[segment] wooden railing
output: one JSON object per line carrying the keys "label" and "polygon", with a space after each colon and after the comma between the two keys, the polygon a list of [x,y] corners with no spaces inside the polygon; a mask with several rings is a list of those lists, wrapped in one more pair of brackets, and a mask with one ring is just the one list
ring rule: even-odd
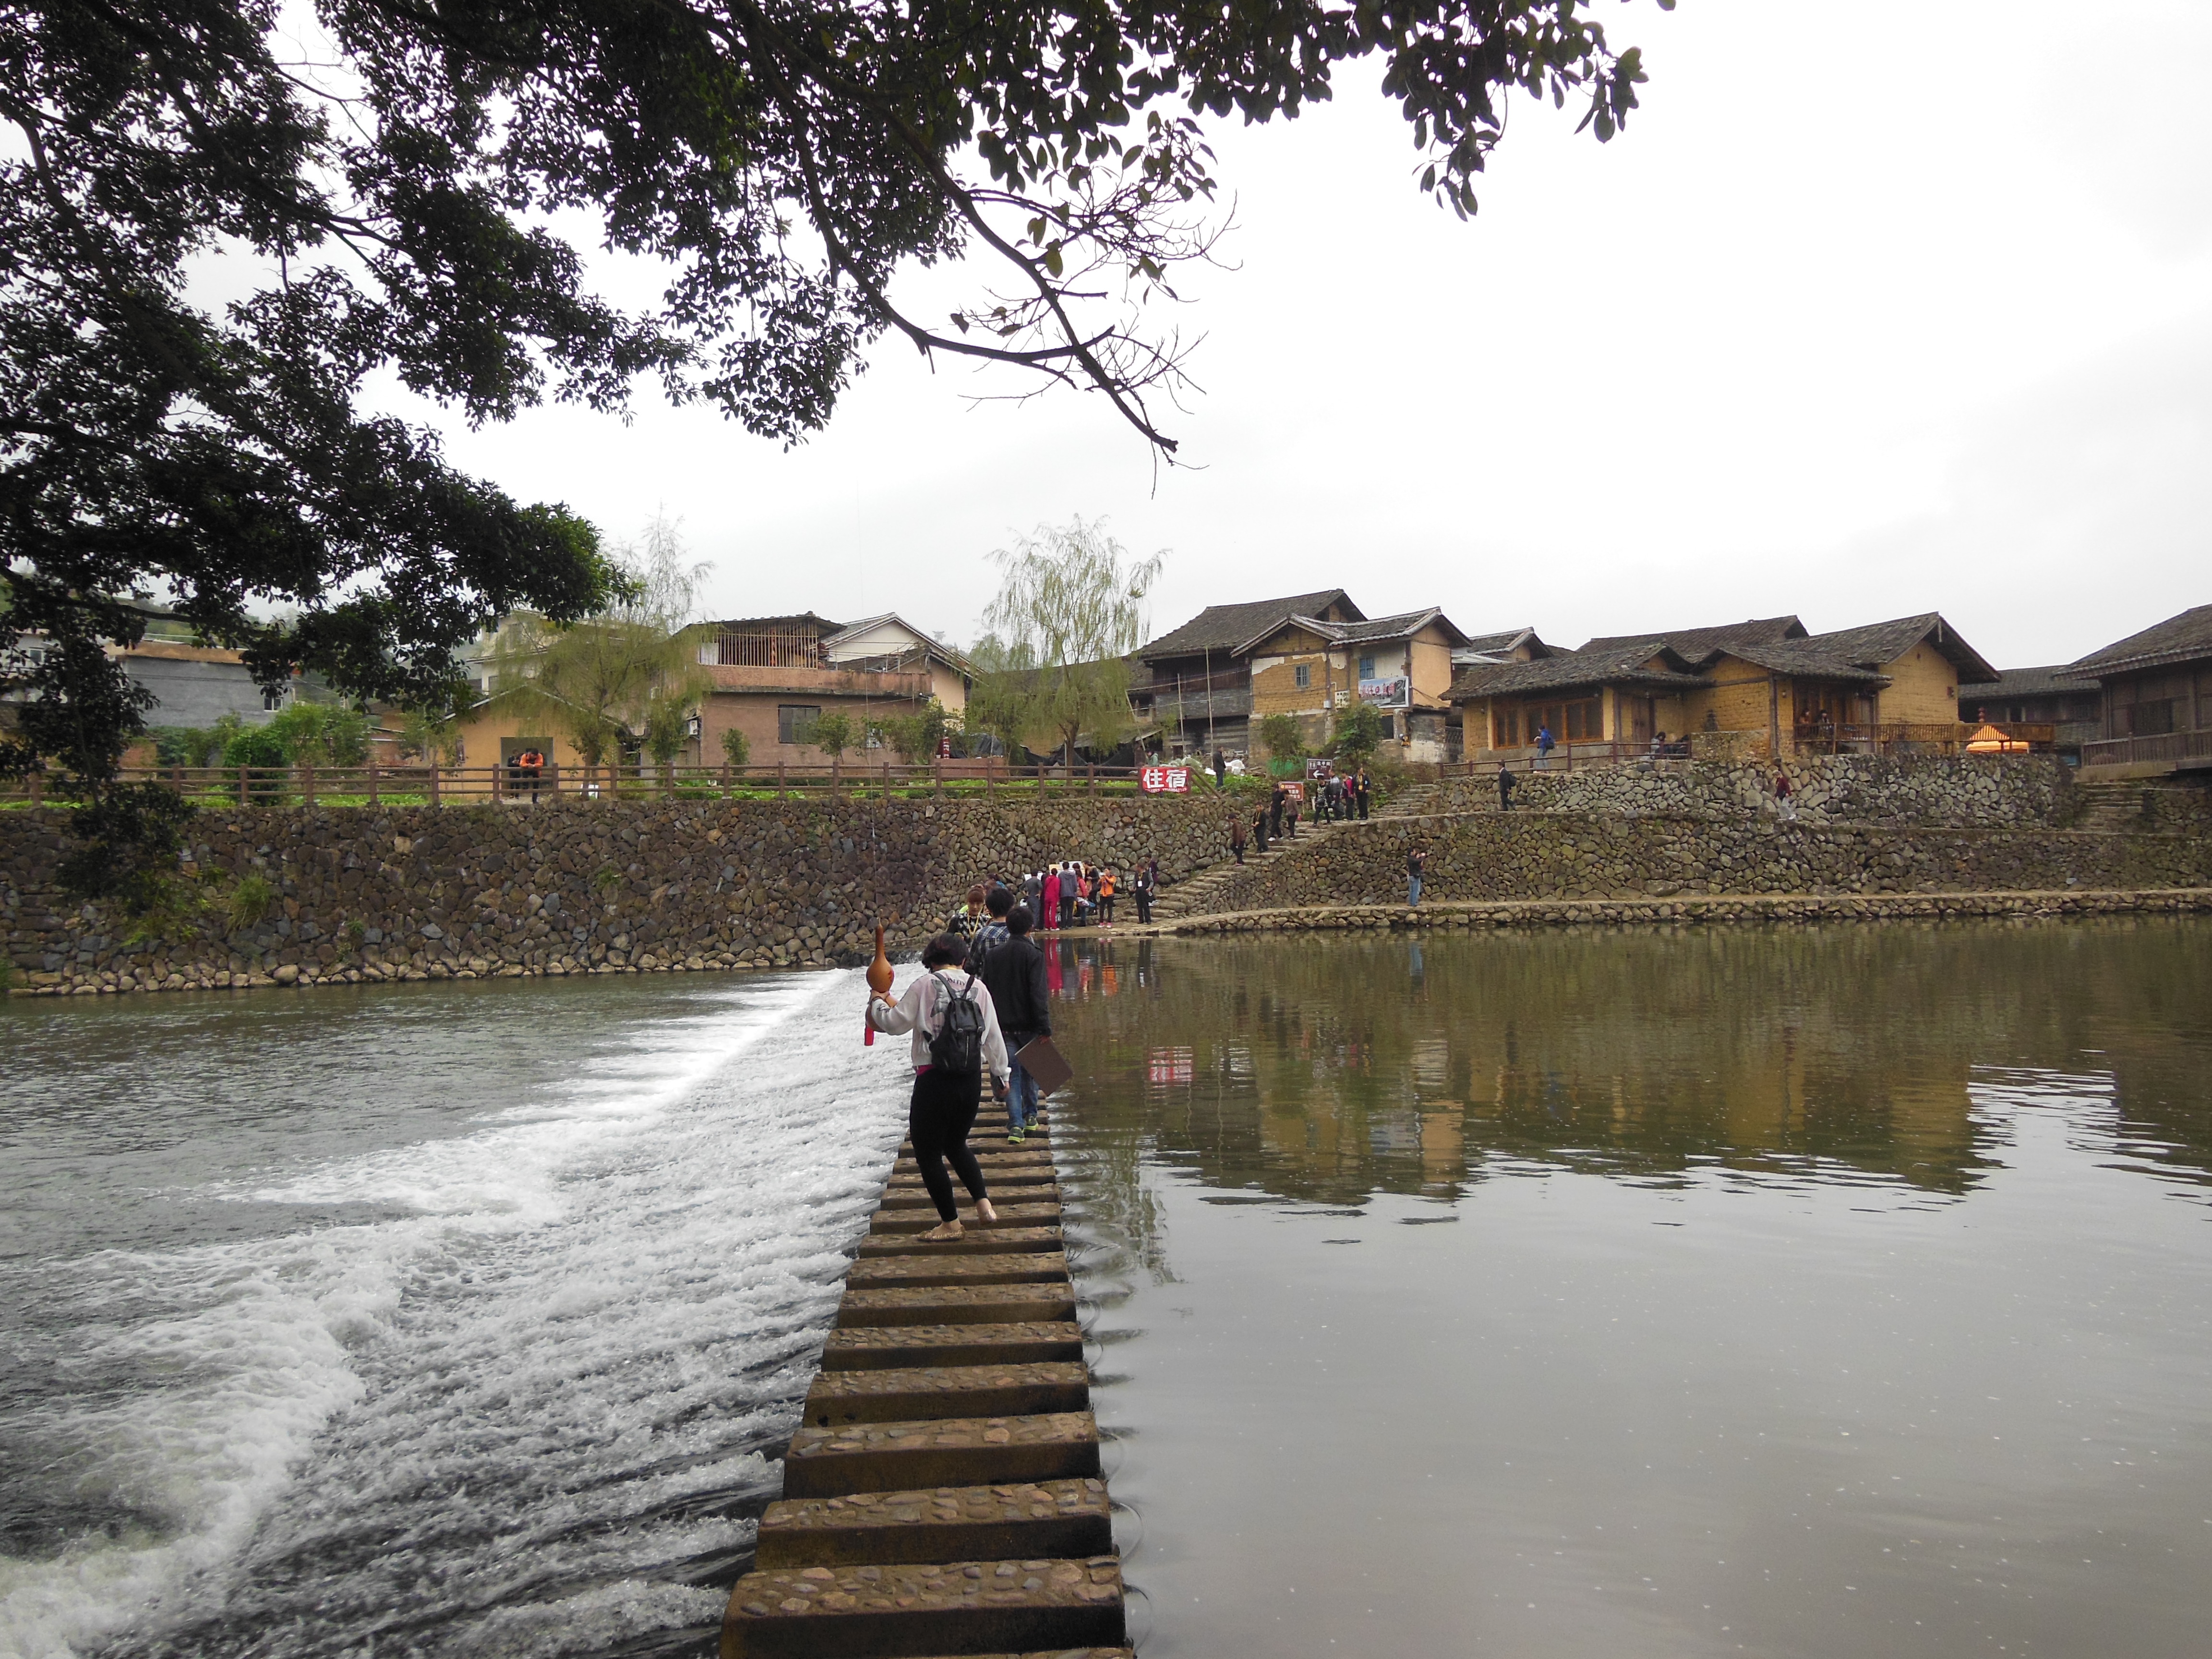
{"label": "wooden railing", "polygon": [[[830,795],[954,793],[968,796],[1139,793],[1142,769],[1088,764],[1018,766],[997,757],[916,764],[861,760],[767,766],[544,766],[534,775],[515,765],[453,766],[408,763],[343,767],[147,767],[122,769],[122,781],[165,783],[201,805],[527,805],[554,800],[802,798]],[[0,800],[41,804],[48,793],[36,775],[0,784]],[[1194,790],[1212,790],[1214,779],[1192,766]],[[1231,782],[1257,789],[1261,779]]]}
{"label": "wooden railing", "polygon": [[2081,758],[2083,766],[2173,763],[2212,759],[2212,729],[2086,742],[2081,745]]}

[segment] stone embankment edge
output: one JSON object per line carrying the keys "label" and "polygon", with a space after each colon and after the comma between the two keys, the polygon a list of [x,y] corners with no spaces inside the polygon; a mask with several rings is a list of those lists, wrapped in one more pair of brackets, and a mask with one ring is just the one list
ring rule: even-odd
{"label": "stone embankment edge", "polygon": [[1621,925],[1678,925],[1716,922],[1820,921],[2194,914],[2212,912],[2212,888],[2127,890],[2046,890],[1940,892],[1873,895],[1737,895],[1664,898],[1494,900],[1399,905],[1316,905],[1206,915],[1120,931],[1119,937],[1187,937],[1224,933]]}

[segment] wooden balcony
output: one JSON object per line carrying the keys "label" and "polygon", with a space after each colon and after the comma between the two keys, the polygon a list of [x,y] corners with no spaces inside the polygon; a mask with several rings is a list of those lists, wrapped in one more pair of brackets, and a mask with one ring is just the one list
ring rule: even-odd
{"label": "wooden balcony", "polygon": [[2094,769],[2112,769],[2136,775],[2156,775],[2166,772],[2212,770],[2212,728],[2154,735],[2085,742],[2081,746],[2081,766],[2085,774]]}

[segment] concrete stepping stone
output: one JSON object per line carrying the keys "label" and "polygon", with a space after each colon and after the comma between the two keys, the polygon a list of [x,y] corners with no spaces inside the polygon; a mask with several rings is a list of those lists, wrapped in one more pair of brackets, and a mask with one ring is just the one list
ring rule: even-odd
{"label": "concrete stepping stone", "polygon": [[784,1495],[791,1498],[840,1497],[853,1493],[1098,1475],[1099,1442],[1094,1416],[1085,1410],[1068,1413],[845,1424],[823,1428],[808,1422],[795,1432],[784,1464]]}
{"label": "concrete stepping stone", "polygon": [[[988,1170],[984,1171],[985,1186],[990,1190],[995,1207],[1002,1195],[1007,1202],[1030,1205],[1058,1202],[1060,1196],[1056,1182],[1024,1185],[1010,1188],[996,1187]],[[919,1181],[910,1187],[888,1185],[879,1201],[878,1216],[916,1208],[933,1208],[933,1200]],[[964,1188],[956,1178],[953,1182],[956,1201],[969,1203]]]}
{"label": "concrete stepping stone", "polygon": [[938,1564],[988,1559],[1085,1557],[1112,1554],[1109,1502],[1104,1482],[1094,1478],[775,1501],[758,1524],[757,1569],[892,1563]]}
{"label": "concrete stepping stone", "polygon": [[823,1371],[927,1367],[930,1366],[1040,1363],[1084,1358],[1084,1340],[1080,1327],[1070,1321],[1032,1321],[992,1323],[854,1327],[833,1331],[826,1341],[820,1363]]}
{"label": "concrete stepping stone", "polygon": [[1047,1322],[1072,1321],[1076,1315],[1072,1285],[1065,1284],[865,1289],[848,1289],[838,1310],[837,1327]]}
{"label": "concrete stepping stone", "polygon": [[899,1564],[756,1571],[738,1581],[726,1616],[721,1644],[722,1659],[882,1659],[926,1652],[954,1655],[1120,1646],[1126,1638],[1119,1563],[1110,1555],[1069,1559],[1045,1558],[935,1565]]}
{"label": "concrete stepping stone", "polygon": [[848,1273],[848,1287],[920,1286],[996,1284],[1050,1283],[1068,1279],[1066,1257],[1059,1252],[1017,1252],[983,1255],[873,1257],[856,1261]]}
{"label": "concrete stepping stone", "polygon": [[804,1420],[819,1428],[863,1421],[916,1421],[941,1417],[967,1418],[1073,1413],[1089,1408],[1088,1367],[1080,1360],[1018,1364],[891,1368],[822,1372],[811,1386],[805,1405]]}
{"label": "concrete stepping stone", "polygon": [[[988,1164],[978,1159],[988,1182],[994,1187],[1050,1185],[1056,1182],[1058,1174],[1050,1163],[1013,1164]],[[895,1170],[887,1185],[891,1191],[923,1188],[923,1179],[918,1169],[903,1166]]]}
{"label": "concrete stepping stone", "polygon": [[[872,1233],[927,1231],[936,1226],[938,1218],[933,1207],[900,1208],[878,1211],[871,1222]],[[993,1201],[1001,1225],[1021,1227],[1057,1224],[1061,1212],[1059,1202],[1000,1204]],[[963,1214],[963,1231],[981,1231],[970,1214]],[[963,1190],[955,1189],[963,1211],[972,1210],[972,1205]]]}
{"label": "concrete stepping stone", "polygon": [[917,1234],[895,1233],[866,1236],[858,1247],[860,1258],[988,1255],[1030,1251],[1059,1251],[1064,1244],[1061,1231],[1057,1226],[1016,1228],[1001,1226],[966,1228],[959,1239],[923,1242]]}

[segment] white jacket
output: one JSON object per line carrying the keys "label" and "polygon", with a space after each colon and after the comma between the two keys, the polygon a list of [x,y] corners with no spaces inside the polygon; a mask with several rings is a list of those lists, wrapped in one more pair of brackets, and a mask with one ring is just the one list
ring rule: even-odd
{"label": "white jacket", "polygon": [[[988,1072],[1003,1085],[1010,1079],[1009,1060],[989,991],[982,981],[961,970],[939,969],[915,979],[896,1005],[872,1000],[866,1008],[866,1022],[874,1029],[891,1035],[912,1031],[911,1060],[917,1072],[931,1065],[930,1041],[941,1025],[941,1004],[952,991],[968,988],[982,1016],[982,1057]],[[951,978],[952,972],[960,974],[958,981]]]}

